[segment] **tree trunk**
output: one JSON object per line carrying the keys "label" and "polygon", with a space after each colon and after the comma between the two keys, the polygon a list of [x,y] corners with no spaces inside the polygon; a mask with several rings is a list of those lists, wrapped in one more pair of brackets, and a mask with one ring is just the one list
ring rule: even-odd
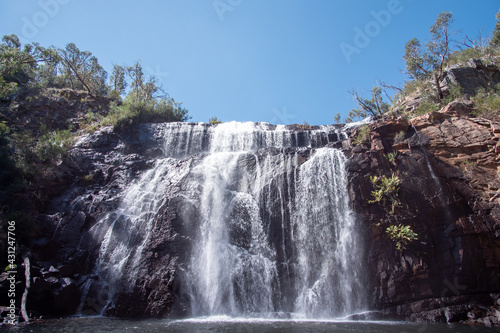
{"label": "tree trunk", "polygon": [[25,322],[29,322],[29,317],[27,312],[26,305],[28,294],[31,282],[30,271],[30,262],[29,257],[25,257],[24,259],[25,275],[25,280],[26,280],[24,293],[23,293],[22,297],[21,306],[21,313],[23,318]]}
{"label": "tree trunk", "polygon": [[444,97],[444,96],[440,83],[439,76],[436,74],[434,74],[435,83],[437,91],[437,95],[439,103],[440,105],[442,101],[442,100]]}

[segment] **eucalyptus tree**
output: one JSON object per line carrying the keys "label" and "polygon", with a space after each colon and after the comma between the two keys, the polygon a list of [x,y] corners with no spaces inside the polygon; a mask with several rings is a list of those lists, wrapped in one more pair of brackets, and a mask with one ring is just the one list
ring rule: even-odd
{"label": "eucalyptus tree", "polygon": [[451,52],[451,36],[455,33],[450,30],[450,26],[453,22],[452,12],[441,12],[438,16],[435,22],[430,28],[431,40],[423,47],[418,39],[414,38],[407,42],[405,46],[405,51],[404,58],[408,75],[413,79],[418,80],[432,80],[435,89],[437,101],[441,102],[444,97],[441,81],[443,78],[447,60]]}

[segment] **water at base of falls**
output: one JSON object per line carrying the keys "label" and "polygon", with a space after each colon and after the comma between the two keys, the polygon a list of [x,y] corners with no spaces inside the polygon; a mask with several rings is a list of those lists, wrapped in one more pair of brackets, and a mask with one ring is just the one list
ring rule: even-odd
{"label": "water at base of falls", "polygon": [[[94,232],[104,234],[96,267],[96,274],[107,291],[102,311],[113,304],[116,295],[134,283],[135,274],[140,268],[142,251],[151,235],[156,214],[165,201],[170,184],[182,184],[179,195],[197,212],[191,222],[191,249],[179,277],[181,294],[188,300],[192,316],[217,316],[277,318],[284,315],[295,318],[331,318],[340,317],[363,310],[366,298],[362,274],[363,248],[353,213],[350,209],[345,168],[346,159],[342,151],[326,146],[343,135],[333,127],[299,131],[263,124],[233,122],[210,127],[205,125],[180,123],[155,125],[155,133],[163,139],[164,157],[157,160],[155,165],[124,192],[121,207],[96,224]],[[180,162],[186,164],[181,173],[177,170]]]}
{"label": "water at base of falls", "polygon": [[[19,333],[28,333],[32,332],[43,333],[76,332],[109,333],[135,332],[148,333],[181,333],[188,332],[193,333],[222,332],[227,333],[231,332],[274,333],[301,333],[305,332],[326,333],[334,332],[339,333],[390,333],[413,332],[440,333],[491,333],[498,332],[498,328],[493,327],[475,326],[456,324],[432,323],[417,323],[382,321],[366,321],[358,322],[338,320],[292,320],[233,318],[223,317],[204,319],[170,320],[162,319],[136,320],[99,317],[86,317],[84,318],[69,318],[54,320],[46,320],[17,326],[15,331]],[[0,331],[11,332],[12,328],[2,326]]]}

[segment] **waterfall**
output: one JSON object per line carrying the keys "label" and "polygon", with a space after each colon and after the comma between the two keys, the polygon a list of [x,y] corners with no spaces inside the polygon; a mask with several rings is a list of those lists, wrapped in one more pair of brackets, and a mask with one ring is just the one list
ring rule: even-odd
{"label": "waterfall", "polygon": [[[362,275],[363,249],[353,212],[350,208],[345,167],[346,159],[342,152],[329,146],[343,136],[333,125],[304,130],[261,123],[244,123],[230,122],[217,125],[179,123],[150,125],[150,135],[159,144],[164,156],[157,159],[154,165],[124,191],[119,208],[110,212],[91,229],[91,234],[101,244],[94,274],[99,277],[93,289],[105,294],[101,312],[112,306],[119,293],[128,291],[134,284],[143,261],[143,251],[149,240],[161,207],[171,202],[169,195],[174,195],[188,203],[196,213],[184,221],[188,224],[189,253],[180,273],[180,293],[189,300],[191,316],[211,316],[216,315],[270,317],[286,315],[298,318],[332,318],[363,310],[365,298]],[[85,293],[92,293],[92,287],[86,286]],[[180,221],[184,212],[178,211]]]}
{"label": "waterfall", "polygon": [[296,200],[294,217],[292,222],[295,233],[293,239],[297,248],[298,264],[298,295],[295,306],[295,312],[309,318],[320,317],[325,318],[341,314],[346,315],[362,308],[364,299],[362,293],[362,243],[359,239],[354,217],[349,205],[345,169],[346,157],[338,150],[326,148],[320,148],[300,169],[300,178],[296,191]]}

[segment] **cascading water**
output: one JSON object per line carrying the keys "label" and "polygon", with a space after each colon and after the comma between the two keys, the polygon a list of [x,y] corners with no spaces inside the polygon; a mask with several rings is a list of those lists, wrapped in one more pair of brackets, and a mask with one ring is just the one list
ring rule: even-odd
{"label": "cascading water", "polygon": [[298,295],[295,306],[295,312],[308,318],[329,317],[333,315],[347,315],[363,307],[361,268],[362,246],[357,233],[353,213],[350,208],[347,190],[345,167],[346,158],[338,149],[320,148],[300,169],[300,178],[296,191],[295,213],[292,222],[295,233],[293,239],[297,248],[298,270]]}
{"label": "cascading water", "polygon": [[[191,316],[211,316],[216,315],[273,317],[286,315],[298,318],[332,318],[363,310],[365,297],[362,279],[363,251],[352,212],[349,207],[345,167],[346,159],[341,151],[327,146],[342,136],[336,128],[327,126],[313,130],[300,130],[260,123],[231,123],[216,125],[178,123],[152,125],[153,137],[163,143],[164,157],[157,160],[155,165],[126,190],[120,208],[109,213],[91,229],[91,234],[101,238],[95,273],[99,278],[94,287],[106,290],[102,312],[116,300],[116,295],[134,285],[135,273],[140,269],[143,249],[151,234],[159,210],[165,203],[171,184],[182,184],[177,195],[186,200],[196,213],[190,222],[190,252],[182,266],[180,293],[189,300]],[[181,162],[185,165],[181,173],[178,167]],[[85,295],[93,288],[86,285]]]}

